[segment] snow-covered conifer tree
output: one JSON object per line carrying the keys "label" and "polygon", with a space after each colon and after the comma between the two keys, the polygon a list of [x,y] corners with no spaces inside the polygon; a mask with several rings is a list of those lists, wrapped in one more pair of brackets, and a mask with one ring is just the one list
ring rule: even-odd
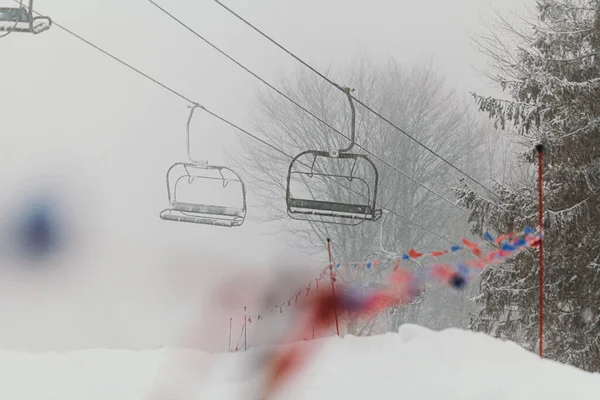
{"label": "snow-covered conifer tree", "polygon": [[[500,183],[493,188],[495,196],[488,196],[463,182],[457,191],[462,204],[472,210],[471,219],[473,231],[481,235],[487,229],[502,233],[537,225],[536,157],[535,144],[542,143],[544,147],[544,258],[545,262],[544,339],[545,356],[589,370],[600,371],[600,2],[596,0],[538,0],[536,12],[536,21],[523,30],[501,20],[518,43],[513,52],[496,29],[477,42],[492,60],[492,77],[512,99],[506,100],[474,95],[480,110],[489,114],[503,130],[515,130],[522,135],[527,148],[523,155],[523,165],[529,166],[517,184]],[[483,307],[472,322],[473,328],[513,340],[533,350],[537,350],[538,324],[538,250],[526,251],[500,267],[488,270],[482,275],[481,294],[477,299]]]}

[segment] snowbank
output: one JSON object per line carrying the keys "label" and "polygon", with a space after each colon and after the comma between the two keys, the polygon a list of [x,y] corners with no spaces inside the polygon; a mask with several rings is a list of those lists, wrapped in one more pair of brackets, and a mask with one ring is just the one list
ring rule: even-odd
{"label": "snowbank", "polygon": [[[575,368],[539,358],[512,343],[494,339],[482,334],[453,329],[436,332],[412,325],[404,325],[398,333],[366,338],[347,337],[343,339],[333,338],[320,341],[323,346],[303,372],[280,393],[282,399],[339,399],[396,398],[426,400],[440,399],[449,400],[563,400],[567,398],[582,400],[600,398],[600,375],[588,373]],[[233,354],[206,355],[190,350],[162,350],[143,351],[95,350],[60,353],[29,354],[12,352],[0,352],[0,398],[13,400],[78,399],[92,400],[179,399],[207,398],[214,399],[248,399],[253,375],[248,368],[256,351]],[[209,392],[198,391],[194,384]]]}

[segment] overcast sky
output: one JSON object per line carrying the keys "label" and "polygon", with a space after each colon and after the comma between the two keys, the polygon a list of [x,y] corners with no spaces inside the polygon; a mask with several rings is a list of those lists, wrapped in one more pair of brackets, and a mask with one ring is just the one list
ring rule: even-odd
{"label": "overcast sky", "polygon": [[[0,347],[40,349],[94,346],[151,346],[168,341],[173,332],[148,328],[167,325],[173,320],[173,309],[186,304],[185,296],[177,297],[164,278],[165,274],[185,281],[193,268],[177,268],[176,262],[185,257],[187,264],[202,264],[203,281],[210,280],[210,271],[224,271],[235,263],[251,269],[293,260],[296,264],[309,259],[289,246],[290,237],[272,234],[276,228],[247,221],[243,228],[229,229],[164,222],[157,215],[167,204],[164,176],[169,165],[185,158],[186,102],[137,75],[54,26],[42,35],[13,34],[0,40],[0,134],[3,142],[0,148],[0,204],[5,218],[26,188],[49,182],[61,191],[80,230],[78,236],[83,244],[74,263],[82,270],[77,281],[86,289],[61,288],[62,297],[31,297],[30,282],[6,280],[0,286],[14,288],[2,294],[1,302],[20,306],[0,308],[3,323],[14,324],[14,330],[0,332]],[[229,6],[318,69],[340,66],[365,52],[377,57],[390,55],[407,65],[429,56],[460,92],[497,93],[471,67],[481,67],[486,60],[473,47],[466,33],[477,33],[494,8],[503,13],[521,10],[524,1],[438,0],[411,1],[369,0],[225,0]],[[143,0],[35,0],[36,9],[178,91],[243,127],[249,128],[250,107],[260,83]],[[161,0],[157,2],[264,78],[274,82],[279,75],[293,73],[299,64],[210,0]],[[223,161],[221,152],[235,142],[235,131],[218,120],[199,114],[194,152],[216,164]],[[146,323],[134,324],[127,317],[133,315]],[[146,308],[150,298],[156,306],[150,311]],[[72,326],[67,335],[60,324]],[[129,304],[128,312],[123,315],[122,304]],[[53,324],[53,317],[63,322]],[[96,311],[88,312],[93,303]]]}

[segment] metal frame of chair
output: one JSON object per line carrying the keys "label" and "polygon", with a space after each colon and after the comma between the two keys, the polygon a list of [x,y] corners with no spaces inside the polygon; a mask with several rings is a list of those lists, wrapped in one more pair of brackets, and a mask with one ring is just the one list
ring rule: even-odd
{"label": "metal frame of chair", "polygon": [[[44,16],[34,16],[33,5],[33,0],[29,0],[29,6],[24,8],[22,0],[18,7],[0,7],[0,32],[14,32],[38,34],[47,31],[52,26],[52,21],[50,17]],[[12,23],[12,26],[6,26],[1,23]],[[18,26],[21,24],[26,24],[26,26]]]}
{"label": "metal frame of chair", "polygon": [[[380,231],[380,237],[379,250],[368,254],[364,257],[363,261],[366,262],[367,259],[372,256],[381,256],[387,261],[395,261],[399,258],[397,253],[388,251],[384,249],[383,244],[383,228],[389,212],[388,210],[383,210],[383,219],[381,220]],[[423,285],[420,297],[419,295],[414,301],[403,305],[417,305],[422,303],[425,297],[427,290],[426,285]],[[420,271],[423,272],[424,268],[422,264],[416,260],[412,259],[407,260],[415,263]]]}
{"label": "metal frame of chair", "polygon": [[[375,221],[381,217],[381,211],[376,208],[378,184],[379,177],[377,167],[366,155],[350,153],[355,143],[355,132],[356,114],[351,93],[354,89],[346,88],[340,88],[346,93],[351,109],[351,142],[348,147],[329,151],[315,150],[309,150],[302,152],[293,158],[288,169],[286,193],[286,200],[287,212],[291,219],[348,225],[358,225],[366,220]],[[293,175],[303,175],[310,179],[316,176],[328,178],[346,178],[351,182],[355,180],[361,180],[367,187],[367,197],[365,202],[360,204],[327,201],[294,197],[291,192],[292,179]],[[337,174],[330,174],[322,172],[317,172],[313,169],[318,157],[333,159],[348,160],[355,160],[349,176]],[[366,161],[367,165],[373,170],[374,178],[370,185],[366,180],[357,176],[353,176],[355,167],[359,160]],[[299,164],[303,164],[300,159],[309,156],[313,157],[309,172],[303,172],[293,169]]]}
{"label": "metal frame of chair", "polygon": [[[190,124],[196,108],[205,109],[200,104],[193,104],[186,124],[187,144],[187,155],[190,162],[176,162],[168,169],[166,177],[169,207],[161,211],[160,218],[169,221],[192,223],[225,227],[240,227],[244,222],[247,214],[246,195],[246,187],[240,175],[228,167],[209,165],[207,161],[197,161],[192,158],[190,147]],[[230,182],[238,182],[242,191],[242,207],[226,207],[212,204],[194,203],[177,200],[178,185],[182,180],[186,180],[190,183],[197,179],[218,179],[222,181],[225,188]],[[201,174],[209,171],[218,171],[219,177]],[[178,166],[184,170],[174,178],[174,173]]]}

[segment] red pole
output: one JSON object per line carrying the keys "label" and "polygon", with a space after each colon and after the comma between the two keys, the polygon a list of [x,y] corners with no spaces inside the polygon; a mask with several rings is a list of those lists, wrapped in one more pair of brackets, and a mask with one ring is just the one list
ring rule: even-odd
{"label": "red pole", "polygon": [[232,331],[232,318],[230,318],[229,336],[229,344],[228,348],[230,352],[231,351],[231,347]]}
{"label": "red pole", "polygon": [[[543,288],[544,283],[543,276],[543,236],[541,236],[539,244],[539,356],[543,358],[543,297],[544,293]],[[536,147],[538,155],[538,218],[540,233],[543,233],[543,177],[543,155],[542,157],[543,149],[543,145],[539,143]]]}
{"label": "red pole", "polygon": [[[331,242],[329,238],[327,238],[327,245],[329,258],[330,280],[331,280],[332,294],[335,298],[335,288],[334,284],[335,280],[333,272],[333,264],[331,248]],[[334,306],[334,314],[336,325],[336,333],[338,336],[340,335],[339,330],[338,316],[337,311],[337,307]]]}
{"label": "red pole", "polygon": [[244,309],[245,313],[244,328],[244,349],[246,352],[247,348],[247,309],[245,305]]}

